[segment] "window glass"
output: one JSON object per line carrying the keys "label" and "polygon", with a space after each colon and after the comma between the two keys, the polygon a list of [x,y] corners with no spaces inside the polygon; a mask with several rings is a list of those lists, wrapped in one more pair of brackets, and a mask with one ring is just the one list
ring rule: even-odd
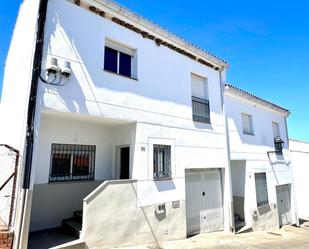
{"label": "window glass", "polygon": [[54,155],[53,153],[52,160],[51,177],[62,177],[69,176],[70,174],[71,155],[69,154],[63,154],[55,153]]}
{"label": "window glass", "polygon": [[192,96],[207,100],[208,99],[207,88],[207,81],[206,79],[201,77],[194,74],[191,74],[191,92]]}
{"label": "window glass", "polygon": [[253,135],[254,133],[253,129],[253,125],[252,116],[247,114],[242,113],[244,114],[242,114],[243,131],[244,134],[249,134]]}
{"label": "window glass", "polygon": [[105,47],[104,65],[104,69],[112,72],[117,73],[118,67],[117,69],[118,59],[118,52],[115,50],[108,47]]}
{"label": "window glass", "polygon": [[280,137],[280,133],[279,124],[275,122],[272,122],[273,132],[274,138]]}
{"label": "window glass", "polygon": [[119,60],[119,74],[126,76],[131,77],[131,68],[132,58],[131,56],[121,52],[118,54],[120,55]]}
{"label": "window glass", "polygon": [[169,145],[153,145],[153,159],[154,175],[154,179],[166,178],[170,178],[171,176],[171,146]]}
{"label": "window glass", "polygon": [[266,205],[268,205],[268,195],[267,186],[266,173],[256,173],[255,176],[256,194],[257,201],[257,205],[258,207]]}

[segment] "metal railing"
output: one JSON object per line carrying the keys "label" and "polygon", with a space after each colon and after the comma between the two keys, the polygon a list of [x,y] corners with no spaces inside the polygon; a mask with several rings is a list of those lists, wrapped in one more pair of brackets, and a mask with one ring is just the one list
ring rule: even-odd
{"label": "metal railing", "polygon": [[194,96],[192,96],[192,103],[193,119],[194,121],[206,123],[210,123],[210,110],[209,101],[204,99],[199,98]]}
{"label": "metal railing", "polygon": [[154,172],[153,176],[154,180],[158,180],[171,179],[171,172],[169,171],[161,171],[157,172]]}
{"label": "metal railing", "polygon": [[9,229],[11,228],[13,223],[14,217],[16,194],[17,170],[18,172],[19,159],[20,155],[19,151],[15,149],[8,145],[0,144],[0,218],[2,223]]}

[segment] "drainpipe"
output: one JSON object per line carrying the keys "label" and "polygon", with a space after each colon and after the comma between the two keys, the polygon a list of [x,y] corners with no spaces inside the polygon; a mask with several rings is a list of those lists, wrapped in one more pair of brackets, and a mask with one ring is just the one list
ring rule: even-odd
{"label": "drainpipe", "polygon": [[29,190],[31,178],[31,173],[33,153],[34,131],[34,124],[35,118],[37,93],[40,73],[41,73],[41,68],[43,51],[44,39],[44,31],[46,19],[48,0],[40,0],[39,7],[37,24],[36,41],[32,70],[32,74],[30,90],[28,105],[27,124],[27,129],[25,145],[25,155],[23,175],[22,188],[22,193],[21,214],[19,227],[19,231],[17,235],[17,248],[25,248],[26,244],[28,244],[23,241],[29,236],[23,233],[28,233],[29,225],[27,221],[29,217],[30,213],[28,209],[31,205],[31,194],[29,194]]}
{"label": "drainpipe", "polygon": [[227,116],[225,110],[224,98],[225,84],[222,80],[222,73],[224,69],[220,69],[219,72],[220,87],[221,91],[220,90],[221,96],[221,104],[222,114],[224,117],[224,124],[226,136],[227,156],[228,163],[227,166],[226,170],[226,174],[228,174],[230,189],[229,187],[230,193],[229,214],[230,220],[229,222],[230,226],[230,230],[231,232],[235,232],[234,215],[233,199],[232,188],[231,168],[230,149],[229,130],[228,125],[228,121]]}
{"label": "drainpipe", "polygon": [[293,201],[294,213],[297,227],[298,226],[300,226],[300,223],[298,215],[298,209],[297,200],[296,196],[294,175],[293,168],[292,156],[290,152],[290,148],[288,128],[287,123],[287,117],[284,118],[285,122],[285,125],[287,141],[288,150],[290,161],[290,167],[292,178],[292,185],[291,189],[293,194]]}

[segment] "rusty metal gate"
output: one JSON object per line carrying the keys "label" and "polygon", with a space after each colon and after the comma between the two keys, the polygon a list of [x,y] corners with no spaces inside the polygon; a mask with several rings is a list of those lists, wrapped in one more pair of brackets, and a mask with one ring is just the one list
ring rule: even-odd
{"label": "rusty metal gate", "polygon": [[0,224],[6,226],[8,230],[12,227],[14,218],[14,214],[16,199],[16,191],[17,173],[20,155],[19,151],[7,145],[0,144]]}

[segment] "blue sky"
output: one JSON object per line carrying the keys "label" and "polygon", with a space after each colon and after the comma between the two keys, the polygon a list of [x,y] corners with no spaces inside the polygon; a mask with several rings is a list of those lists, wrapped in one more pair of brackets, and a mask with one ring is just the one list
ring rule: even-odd
{"label": "blue sky", "polygon": [[[293,113],[288,120],[289,134],[291,138],[309,141],[309,95],[309,22],[308,13],[309,4],[306,0],[284,1],[271,1],[267,0],[251,1],[235,0],[209,1],[201,0],[189,1],[179,0],[175,1],[158,0],[154,1],[146,0],[118,0],[118,2],[186,39],[228,61],[231,66],[228,72],[228,81],[233,84],[289,109]],[[3,67],[20,1],[15,0],[1,2],[0,15],[0,88],[2,87]]]}

